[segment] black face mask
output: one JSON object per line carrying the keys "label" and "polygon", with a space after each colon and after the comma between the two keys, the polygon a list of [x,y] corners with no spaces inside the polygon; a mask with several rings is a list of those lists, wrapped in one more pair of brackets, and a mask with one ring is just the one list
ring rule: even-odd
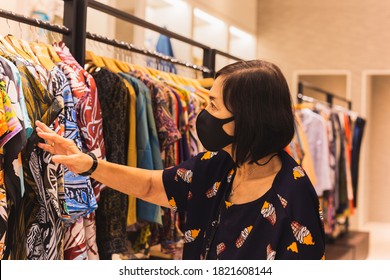
{"label": "black face mask", "polygon": [[231,117],[226,119],[219,119],[211,115],[207,110],[203,109],[199,114],[196,121],[196,128],[199,140],[207,151],[218,151],[225,147],[233,142],[233,136],[228,135],[223,129],[223,125],[232,121],[235,117]]}

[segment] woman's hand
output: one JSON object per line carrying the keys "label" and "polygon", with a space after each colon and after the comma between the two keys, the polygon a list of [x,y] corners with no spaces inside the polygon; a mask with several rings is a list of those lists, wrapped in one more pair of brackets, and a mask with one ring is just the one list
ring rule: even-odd
{"label": "woman's hand", "polygon": [[82,153],[71,139],[67,139],[63,137],[56,134],[56,133],[43,123],[39,121],[36,121],[36,130],[39,137],[45,140],[46,143],[38,143],[38,146],[42,149],[52,154],[53,154],[52,162],[63,164],[72,172],[78,174],[89,170],[93,163],[93,159],[89,155]]}

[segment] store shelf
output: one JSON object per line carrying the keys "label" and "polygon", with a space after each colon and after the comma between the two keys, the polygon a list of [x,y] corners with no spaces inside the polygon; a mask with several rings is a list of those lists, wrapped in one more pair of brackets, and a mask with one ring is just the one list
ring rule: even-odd
{"label": "store shelf", "polygon": [[369,232],[351,231],[338,238],[332,243],[326,245],[326,260],[363,260],[367,259],[369,250]]}

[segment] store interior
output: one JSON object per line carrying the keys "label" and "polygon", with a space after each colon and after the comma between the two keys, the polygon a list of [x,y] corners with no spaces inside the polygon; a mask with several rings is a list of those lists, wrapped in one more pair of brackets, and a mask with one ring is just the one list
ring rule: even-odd
{"label": "store interior", "polygon": [[[386,211],[390,194],[390,180],[386,174],[390,168],[390,155],[384,148],[390,132],[390,110],[386,107],[390,102],[390,54],[386,48],[390,42],[389,24],[390,18],[390,4],[386,1],[331,0],[327,1],[284,0],[213,0],[100,0],[84,6],[84,18],[73,25],[79,15],[65,15],[66,6],[71,6],[73,1],[51,0],[20,0],[12,1],[0,0],[0,9],[39,20],[57,25],[69,26],[69,35],[44,31],[38,27],[0,15],[0,35],[10,34],[28,41],[38,41],[48,43],[65,41],[76,59],[85,60],[88,56],[85,51],[89,51],[99,56],[110,57],[146,67],[162,67],[153,60],[153,56],[143,55],[144,51],[155,52],[162,33],[156,31],[156,26],[167,31],[170,38],[172,53],[167,55],[178,59],[180,63],[165,59],[174,65],[178,75],[201,80],[209,87],[213,72],[237,60],[263,59],[274,63],[279,66],[286,78],[295,104],[300,103],[299,96],[303,95],[306,101],[313,100],[352,112],[366,121],[361,147],[353,214],[348,212],[345,232],[338,238],[329,241],[329,259],[365,259],[369,260],[390,259],[390,216]],[[96,3],[115,10],[100,11]],[[169,258],[158,252],[158,247],[155,252],[155,258]],[[206,59],[205,47],[214,54]],[[111,44],[101,43],[105,40],[111,40]],[[100,40],[93,36],[86,33],[99,35]],[[164,61],[160,56],[157,61]],[[79,31],[73,32],[77,26]]]}

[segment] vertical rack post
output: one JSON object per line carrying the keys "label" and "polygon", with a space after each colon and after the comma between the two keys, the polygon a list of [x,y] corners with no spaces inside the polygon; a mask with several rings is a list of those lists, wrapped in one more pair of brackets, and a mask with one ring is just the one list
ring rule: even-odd
{"label": "vertical rack post", "polygon": [[300,82],[298,83],[298,87],[297,98],[298,104],[302,103],[303,99],[302,101],[304,87],[302,82]]}
{"label": "vertical rack post", "polygon": [[203,66],[207,67],[208,68],[213,72],[211,73],[205,73],[203,74],[204,78],[208,78],[213,77],[214,73],[215,73],[216,55],[216,50],[214,49],[209,48],[207,49],[203,49]]}
{"label": "vertical rack post", "polygon": [[74,58],[78,61],[80,65],[84,65],[85,58],[86,44],[86,32],[87,14],[88,0],[64,0],[64,25],[70,27],[71,31],[70,35],[64,36],[64,42],[69,48]]}
{"label": "vertical rack post", "polygon": [[333,106],[333,102],[334,96],[331,94],[326,94],[326,100],[329,105],[330,103],[331,108]]}

